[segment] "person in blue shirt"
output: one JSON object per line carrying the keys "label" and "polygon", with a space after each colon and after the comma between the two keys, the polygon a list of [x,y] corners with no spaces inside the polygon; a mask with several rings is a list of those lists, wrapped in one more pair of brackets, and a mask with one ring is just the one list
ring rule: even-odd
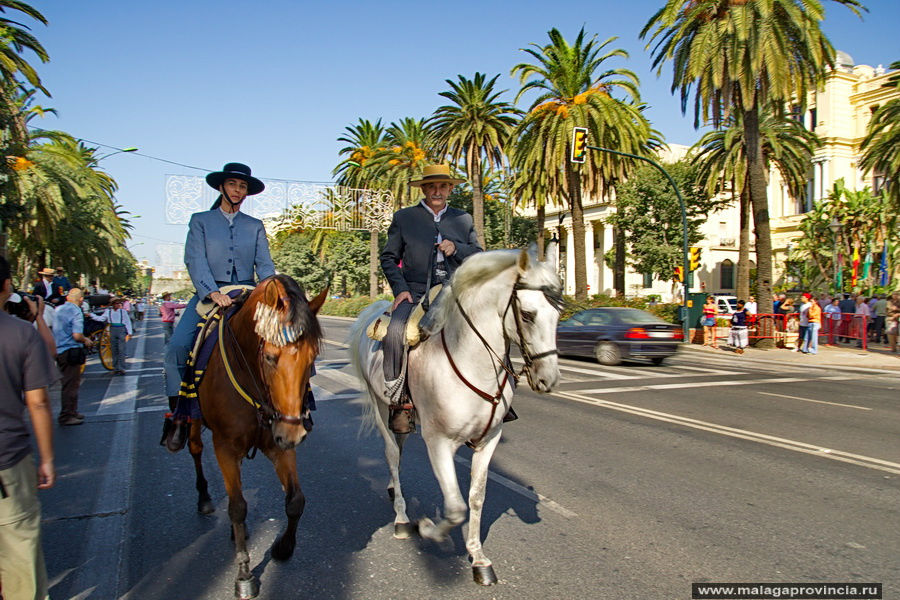
{"label": "person in blue shirt", "polygon": [[53,332],[56,342],[57,364],[62,374],[61,391],[61,408],[58,418],[59,424],[63,426],[81,425],[84,421],[84,415],[78,413],[78,396],[82,375],[82,366],[85,362],[85,348],[93,345],[90,339],[83,336],[83,327],[84,319],[81,307],[83,295],[79,288],[71,288],[66,297],[66,302],[56,309],[55,324]]}
{"label": "person in blue shirt", "polygon": [[[259,194],[265,189],[263,182],[252,176],[250,167],[240,163],[227,163],[221,171],[210,173],[206,178],[207,183],[221,193],[209,211],[199,212],[192,215],[186,240],[184,261],[196,292],[189,302],[171,337],[165,356],[166,391],[171,411],[175,408],[189,353],[200,318],[196,310],[198,301],[208,299],[222,307],[231,306],[232,299],[219,291],[224,286],[238,284],[252,285],[275,274],[265,230],[262,221],[240,212],[241,205],[247,196]],[[171,450],[181,449],[186,441],[187,423],[177,424],[167,417],[161,443]]]}

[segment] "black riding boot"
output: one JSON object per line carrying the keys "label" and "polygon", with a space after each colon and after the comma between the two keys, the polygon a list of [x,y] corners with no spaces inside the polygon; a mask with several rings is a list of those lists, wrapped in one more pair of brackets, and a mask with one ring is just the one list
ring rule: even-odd
{"label": "black riding boot", "polygon": [[[160,445],[164,446],[171,452],[177,452],[185,447],[188,438],[189,430],[189,423],[179,420],[175,421],[173,417],[167,416],[165,419]],[[178,401],[179,396],[169,396],[169,403],[170,413],[174,411]]]}

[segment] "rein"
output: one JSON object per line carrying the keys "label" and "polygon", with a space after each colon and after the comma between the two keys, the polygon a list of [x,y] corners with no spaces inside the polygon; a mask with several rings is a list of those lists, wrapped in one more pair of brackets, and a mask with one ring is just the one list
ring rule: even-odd
{"label": "rein", "polygon": [[[226,324],[224,314],[219,323],[219,336],[218,343],[222,362],[229,380],[236,392],[247,402],[257,410],[257,414],[260,425],[270,425],[277,421],[293,425],[303,424],[303,416],[284,415],[276,410],[268,392],[268,386],[266,381],[259,382],[240,347],[231,327]],[[224,341],[226,331],[231,334],[230,340],[238,355],[241,359],[250,376],[257,393],[263,398],[263,402],[258,401],[244,390],[235,376],[230,363]],[[261,340],[258,347],[258,356],[262,352],[265,341]]]}
{"label": "rein", "polygon": [[[481,434],[473,440],[468,441],[467,445],[474,448],[488,432],[495,416],[496,410],[508,381],[511,376],[515,386],[519,381],[520,375],[524,372],[531,384],[531,367],[534,361],[549,356],[558,354],[557,348],[537,354],[532,354],[523,334],[521,320],[521,311],[517,294],[518,290],[530,290],[541,291],[549,303],[559,310],[562,305],[562,295],[548,286],[532,287],[522,284],[519,275],[517,277],[502,317],[504,323],[511,306],[512,307],[517,331],[518,342],[525,364],[518,374],[511,368],[509,356],[510,348],[510,341],[504,326],[504,355],[502,359],[477,329],[469,316],[463,308],[458,297],[454,296],[455,304],[469,327],[497,362],[494,366],[496,377],[498,381],[498,392],[492,395],[482,390],[467,380],[457,367],[447,346],[443,328],[441,332],[441,340],[444,352],[456,376],[478,396],[492,404],[491,414]],[[499,378],[498,364],[505,372],[502,383]]]}

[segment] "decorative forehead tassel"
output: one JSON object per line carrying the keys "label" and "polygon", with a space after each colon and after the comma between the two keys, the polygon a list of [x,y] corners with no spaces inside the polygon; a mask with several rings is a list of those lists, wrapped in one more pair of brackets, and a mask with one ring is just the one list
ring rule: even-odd
{"label": "decorative forehead tassel", "polygon": [[255,326],[255,332],[267,342],[280,347],[295,342],[302,336],[303,331],[301,326],[293,324],[283,324],[282,315],[272,307],[262,303],[258,303],[254,314]]}

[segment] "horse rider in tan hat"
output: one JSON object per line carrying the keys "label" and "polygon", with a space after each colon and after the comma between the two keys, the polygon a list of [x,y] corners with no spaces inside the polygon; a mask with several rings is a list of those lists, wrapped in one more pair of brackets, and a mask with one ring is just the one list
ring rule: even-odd
{"label": "horse rider in tan hat", "polygon": [[[471,215],[459,209],[446,205],[454,186],[466,181],[452,176],[448,164],[425,166],[421,179],[410,181],[409,186],[420,188],[424,196],[417,204],[397,211],[388,230],[388,238],[380,257],[382,269],[395,297],[391,319],[384,342],[384,372],[389,388],[400,376],[405,353],[405,325],[414,306],[432,286],[448,281],[458,266],[468,257],[483,250],[478,242]],[[396,434],[411,431],[411,425],[404,427],[405,418],[390,419]],[[398,409],[391,414],[402,412]]]}

